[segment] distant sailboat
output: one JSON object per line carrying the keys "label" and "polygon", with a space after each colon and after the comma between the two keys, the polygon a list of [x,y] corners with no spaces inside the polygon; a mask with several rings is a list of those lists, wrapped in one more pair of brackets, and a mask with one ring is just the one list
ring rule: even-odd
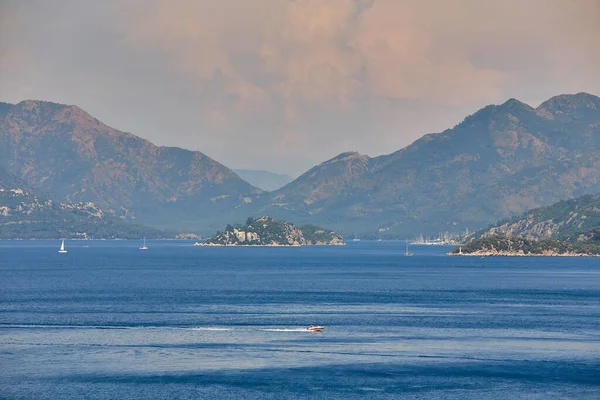
{"label": "distant sailboat", "polygon": [[146,240],[144,236],[143,245],[138,249],[143,250],[148,250],[148,247],[146,245]]}
{"label": "distant sailboat", "polygon": [[61,245],[61,246],[58,252],[61,253],[67,253],[67,250],[65,250],[65,242],[63,238]]}
{"label": "distant sailboat", "polygon": [[409,252],[408,247],[408,241],[406,241],[406,249],[404,255],[407,256],[411,256],[414,254],[411,252]]}

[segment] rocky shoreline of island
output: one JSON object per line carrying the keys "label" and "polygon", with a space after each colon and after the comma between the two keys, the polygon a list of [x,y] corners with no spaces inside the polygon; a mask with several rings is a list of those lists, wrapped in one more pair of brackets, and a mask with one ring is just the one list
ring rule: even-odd
{"label": "rocky shoreline of island", "polygon": [[193,247],[292,247],[315,246],[342,246],[346,243],[328,243],[320,242],[308,244],[282,244],[278,243],[262,244],[238,244],[236,243],[228,244],[210,243],[202,242],[195,242]]}
{"label": "rocky shoreline of island", "polygon": [[248,218],[245,224],[227,225],[224,231],[217,232],[215,236],[203,242],[196,242],[193,246],[200,247],[227,247],[231,246],[240,247],[254,247],[258,246],[267,247],[286,247],[340,245],[346,245],[341,235],[331,230],[313,225],[304,225],[297,227],[291,222],[280,220],[276,220],[268,216],[262,216],[257,218]]}

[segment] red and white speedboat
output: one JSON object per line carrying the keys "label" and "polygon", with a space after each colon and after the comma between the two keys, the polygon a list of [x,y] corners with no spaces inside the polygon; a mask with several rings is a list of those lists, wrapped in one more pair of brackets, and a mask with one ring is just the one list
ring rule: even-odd
{"label": "red and white speedboat", "polygon": [[323,326],[316,326],[310,325],[307,329],[308,331],[315,332],[319,332],[325,329],[324,328]]}

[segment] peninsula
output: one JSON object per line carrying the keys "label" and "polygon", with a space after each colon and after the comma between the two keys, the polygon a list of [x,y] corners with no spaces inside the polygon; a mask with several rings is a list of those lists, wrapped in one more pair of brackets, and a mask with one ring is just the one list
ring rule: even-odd
{"label": "peninsula", "polygon": [[15,183],[16,179],[7,176],[0,167],[0,240],[59,239],[134,239],[138,240],[143,237],[157,239],[174,238],[177,232],[140,225],[131,220],[119,217],[100,208],[91,202],[80,202],[72,203],[55,201],[39,195],[30,189]]}
{"label": "peninsula", "polygon": [[468,243],[453,250],[449,255],[502,256],[521,256],[525,255],[538,256],[595,256],[600,255],[600,193],[596,193],[558,202],[549,206],[534,209],[512,219],[501,221],[489,228],[480,230],[462,238],[463,243]]}
{"label": "peninsula", "polygon": [[263,216],[258,218],[248,218],[245,225],[227,225],[224,232],[219,232],[212,238],[203,243],[195,243],[195,246],[293,246],[316,245],[343,245],[345,244],[341,235],[330,230],[313,225],[305,225],[297,227],[288,221],[276,220],[268,216]]}
{"label": "peninsula", "polygon": [[458,256],[567,256],[600,256],[600,244],[594,241],[576,242],[572,242],[561,240],[535,240],[518,237],[508,236],[491,236],[482,238],[476,239],[469,243],[455,248],[447,255]]}

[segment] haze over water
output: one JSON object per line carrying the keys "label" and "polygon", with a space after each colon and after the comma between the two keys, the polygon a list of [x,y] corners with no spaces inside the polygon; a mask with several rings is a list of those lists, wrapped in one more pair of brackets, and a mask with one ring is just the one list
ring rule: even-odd
{"label": "haze over water", "polygon": [[[597,258],[491,258],[445,257],[447,247],[413,246],[414,257],[403,257],[404,245],[399,242],[352,242],[344,247],[261,248],[193,248],[189,242],[148,242],[150,249],[141,253],[138,242],[67,241],[68,255],[57,254],[59,242],[1,242],[0,248],[0,397],[9,399],[152,398],[359,398],[532,399],[600,399],[600,271]],[[312,323],[326,326],[323,333],[309,333],[304,329]]]}

